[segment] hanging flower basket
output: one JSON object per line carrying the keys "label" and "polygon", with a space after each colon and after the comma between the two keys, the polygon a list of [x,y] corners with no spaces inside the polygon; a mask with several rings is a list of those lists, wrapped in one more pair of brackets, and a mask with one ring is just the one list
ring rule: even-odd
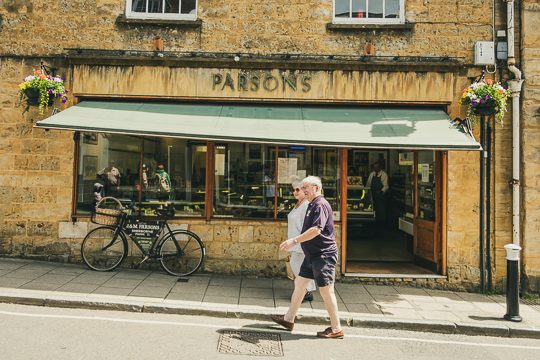
{"label": "hanging flower basket", "polygon": [[477,123],[480,116],[488,116],[495,115],[496,120],[503,124],[503,119],[507,109],[507,101],[510,94],[509,90],[504,88],[500,83],[495,83],[490,79],[485,80],[484,80],[483,76],[480,80],[473,83],[463,90],[463,93],[459,101],[460,104],[468,106],[467,113],[467,117],[473,125]]}
{"label": "hanging flower basket", "polygon": [[[40,94],[39,89],[35,88],[28,88],[24,90],[24,96],[26,96],[26,103],[31,106],[39,106]],[[52,106],[54,102],[54,98],[55,99],[53,94],[48,94],[48,100],[47,104],[48,106]]]}
{"label": "hanging flower basket", "polygon": [[57,76],[52,76],[44,74],[41,70],[35,70],[33,75],[28,75],[20,85],[19,83],[19,96],[20,104],[24,104],[26,106],[24,112],[28,111],[30,106],[38,106],[40,114],[43,114],[44,110],[53,104],[55,99],[61,99],[62,104],[66,102],[68,90],[65,89],[63,79]]}

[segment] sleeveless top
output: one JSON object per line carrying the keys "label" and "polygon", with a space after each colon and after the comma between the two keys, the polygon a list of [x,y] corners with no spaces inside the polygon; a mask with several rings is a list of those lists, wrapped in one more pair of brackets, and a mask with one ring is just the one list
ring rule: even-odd
{"label": "sleeveless top", "polygon": [[[287,216],[288,220],[288,239],[300,235],[302,229],[305,216],[308,206],[309,202],[306,198],[298,208],[293,208]],[[300,244],[297,244],[292,248],[288,251],[295,252],[303,252]]]}

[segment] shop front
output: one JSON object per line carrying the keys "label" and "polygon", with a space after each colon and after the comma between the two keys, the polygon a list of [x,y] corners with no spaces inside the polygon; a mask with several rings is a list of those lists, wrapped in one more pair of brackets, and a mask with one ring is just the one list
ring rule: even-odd
{"label": "shop front", "polygon": [[[198,232],[207,244],[206,271],[276,275],[284,272],[283,255],[276,248],[286,234],[286,215],[294,204],[290,184],[292,177],[321,176],[324,194],[334,210],[341,256],[341,273],[352,276],[387,275],[441,276],[447,273],[446,236],[448,181],[448,154],[478,150],[480,146],[458,127],[453,125],[447,112],[455,91],[452,86],[460,77],[454,72],[424,72],[421,78],[413,71],[392,72],[348,70],[261,69],[141,66],[124,67],[108,65],[91,66],[75,63],[73,69],[73,86],[77,104],[38,123],[37,127],[75,131],[74,188],[72,218],[86,223],[97,196],[113,196],[145,217],[156,216],[156,209],[170,204],[175,210],[175,223]],[[414,78],[418,82],[413,86],[395,86]]]}

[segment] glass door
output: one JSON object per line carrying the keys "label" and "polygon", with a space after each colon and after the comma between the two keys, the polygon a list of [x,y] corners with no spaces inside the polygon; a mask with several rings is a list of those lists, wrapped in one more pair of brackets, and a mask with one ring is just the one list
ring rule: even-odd
{"label": "glass door", "polygon": [[432,151],[418,151],[416,155],[416,174],[415,178],[416,188],[416,197],[414,232],[414,245],[413,250],[416,260],[423,265],[437,272],[439,265],[440,253],[438,225],[439,189],[439,165],[437,152]]}

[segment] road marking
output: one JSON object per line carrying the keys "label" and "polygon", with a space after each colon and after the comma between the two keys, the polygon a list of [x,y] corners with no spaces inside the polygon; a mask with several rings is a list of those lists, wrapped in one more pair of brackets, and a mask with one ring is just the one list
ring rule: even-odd
{"label": "road marking", "polygon": [[[114,322],[121,322],[139,324],[197,327],[238,330],[246,330],[244,326],[231,326],[217,325],[183,322],[178,322],[151,320],[125,319],[121,318],[97,316],[54,315],[50,314],[37,314],[18,312],[0,311],[0,314],[11,316],[50,318],[64,319],[85,320],[92,320]],[[417,338],[376,336],[352,334],[346,334],[345,338],[355,338],[377,340],[404,341],[437,344],[458,345],[484,347],[508,348],[534,350],[540,350],[540,346],[517,345],[469,342],[459,341],[437,340]],[[255,330],[264,332],[279,333],[283,334],[284,330],[258,328]],[[301,335],[314,336],[313,332],[295,331],[291,334]]]}

